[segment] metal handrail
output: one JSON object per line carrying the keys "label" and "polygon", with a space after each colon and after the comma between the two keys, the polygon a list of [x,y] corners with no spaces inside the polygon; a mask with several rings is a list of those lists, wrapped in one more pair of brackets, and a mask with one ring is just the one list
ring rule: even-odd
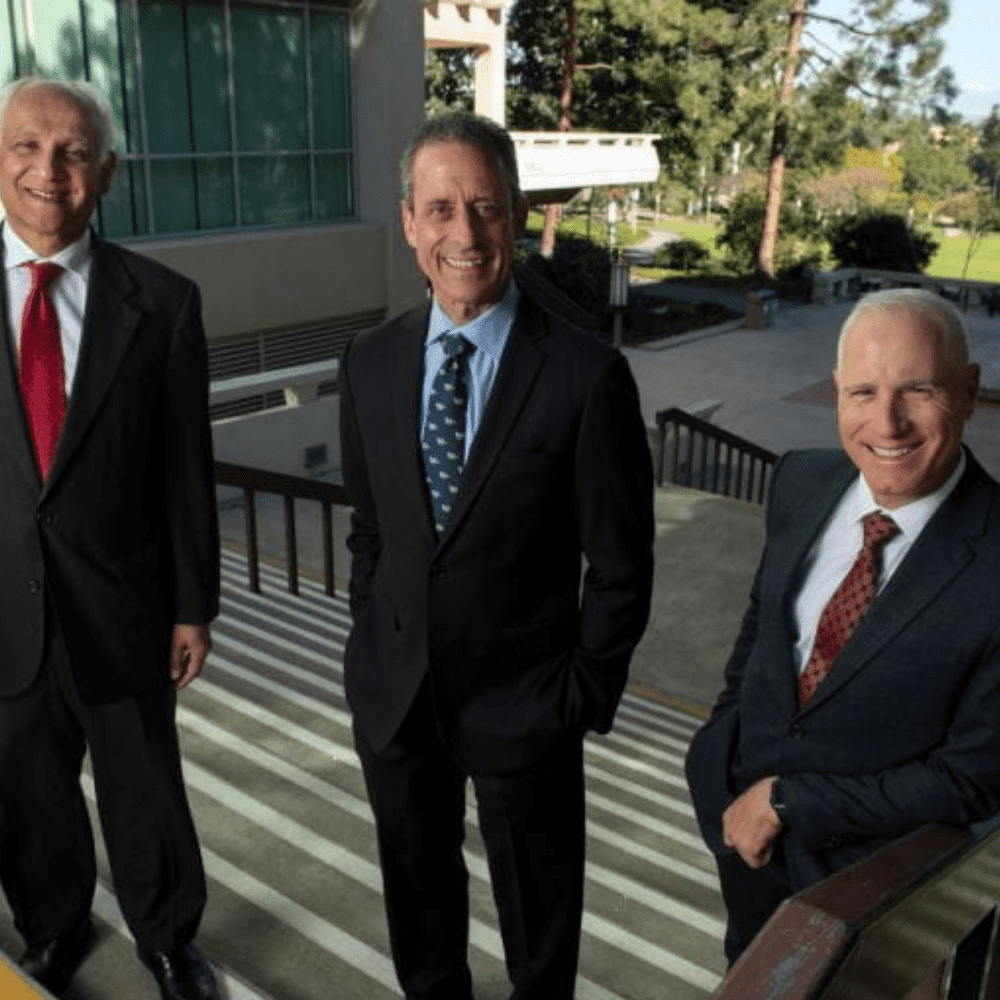
{"label": "metal handrail", "polygon": [[245,520],[248,585],[251,591],[260,593],[258,540],[257,533],[256,493],[269,493],[281,496],[284,502],[286,554],[289,592],[297,595],[299,579],[295,511],[294,503],[296,499],[311,500],[321,503],[322,540],[325,592],[332,597],[335,593],[332,506],[350,506],[345,488],[340,485],[219,461],[215,461],[215,479],[217,484],[242,490]]}
{"label": "metal handrail", "polygon": [[933,825],[922,827],[785,901],[735,964],[714,996],[719,1000],[763,1000],[779,993],[783,1000],[836,1000],[862,996],[881,1000],[1000,999],[1000,956],[996,930],[1000,889],[1000,835],[995,831],[975,837],[960,829]]}
{"label": "metal handrail", "polygon": [[656,414],[659,443],[655,466],[657,484],[661,486],[668,482],[759,504],[765,504],[770,475],[779,456],[772,452],[677,408],[670,408]]}

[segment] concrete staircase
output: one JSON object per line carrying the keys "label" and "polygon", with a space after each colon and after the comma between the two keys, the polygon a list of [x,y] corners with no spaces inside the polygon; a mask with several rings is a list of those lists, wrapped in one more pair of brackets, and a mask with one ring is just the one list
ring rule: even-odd
{"label": "concrete staircase", "polygon": [[[262,566],[262,595],[245,590],[245,567],[236,556],[223,557],[224,605],[214,629],[215,646],[201,679],[181,696],[178,714],[187,782],[210,882],[210,899],[199,942],[221,971],[230,1000],[377,1000],[399,996],[388,951],[373,830],[343,696],[340,659],[349,624],[346,604],[305,581],[298,599],[285,593],[283,575]],[[684,1000],[707,997],[721,979],[724,917],[712,860],[698,835],[682,772],[684,750],[699,721],[687,713],[628,694],[612,735],[588,739],[586,750],[588,793],[588,878],[578,1000]],[[102,882],[94,907],[100,930],[99,944],[64,995],[69,1000],[157,1000],[155,984],[138,964],[111,892],[106,860],[99,848]],[[468,844],[472,918],[470,956],[478,1000],[504,1000],[509,994],[484,855],[471,808]],[[0,947],[14,957],[21,950],[5,906],[0,914]]]}

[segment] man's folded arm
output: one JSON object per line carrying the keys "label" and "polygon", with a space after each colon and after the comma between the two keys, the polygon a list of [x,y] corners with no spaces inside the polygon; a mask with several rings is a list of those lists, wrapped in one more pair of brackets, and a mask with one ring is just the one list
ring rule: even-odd
{"label": "man's folded arm", "polygon": [[995,721],[1000,717],[1000,635],[988,658],[977,668],[966,689],[945,739],[923,758],[867,774],[850,775],[810,772],[781,776],[787,825],[806,846],[819,848],[853,840],[900,836],[928,822],[962,826],[985,819],[1000,811],[1000,728]]}

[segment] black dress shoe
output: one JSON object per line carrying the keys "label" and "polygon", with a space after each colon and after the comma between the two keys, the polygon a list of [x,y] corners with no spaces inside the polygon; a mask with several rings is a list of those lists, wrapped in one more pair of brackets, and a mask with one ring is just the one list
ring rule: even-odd
{"label": "black dress shoe", "polygon": [[220,1000],[213,972],[194,942],[172,951],[139,952],[140,958],[157,980],[163,1000]]}
{"label": "black dress shoe", "polygon": [[41,946],[28,947],[19,961],[20,969],[51,992],[58,993],[64,989],[88,953],[94,938],[94,928],[89,916],[73,928]]}

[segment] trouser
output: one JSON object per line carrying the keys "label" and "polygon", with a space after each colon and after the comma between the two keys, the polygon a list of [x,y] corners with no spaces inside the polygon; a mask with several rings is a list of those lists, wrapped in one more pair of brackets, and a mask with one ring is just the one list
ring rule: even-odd
{"label": "trouser", "polygon": [[204,908],[206,889],[200,853],[184,790],[174,716],[176,697],[172,687],[95,706],[82,703],[57,629],[53,630],[38,677],[25,694],[0,701],[0,882],[12,908],[17,928],[29,946],[38,946],[71,929],[89,913],[96,884],[94,842],[79,778],[84,752],[89,748],[98,809],[118,902],[140,950],[170,950],[184,945],[194,937]]}
{"label": "trouser", "polygon": [[[399,981],[408,1000],[471,1000],[471,977],[467,960],[469,912],[467,871],[462,856],[466,775],[455,764],[439,736],[426,685],[388,748],[376,754],[355,726],[355,738],[376,823],[391,947]],[[514,1000],[573,1000],[582,916],[584,853],[584,799],[582,739],[575,733],[551,748],[531,769],[513,774],[471,777],[476,794],[480,830],[484,841]]]}
{"label": "trouser", "polygon": [[793,894],[780,842],[775,847],[771,861],[761,869],[751,869],[736,852],[716,857],[722,893],[727,910],[728,919],[725,943],[725,954],[731,967],[782,902]]}

